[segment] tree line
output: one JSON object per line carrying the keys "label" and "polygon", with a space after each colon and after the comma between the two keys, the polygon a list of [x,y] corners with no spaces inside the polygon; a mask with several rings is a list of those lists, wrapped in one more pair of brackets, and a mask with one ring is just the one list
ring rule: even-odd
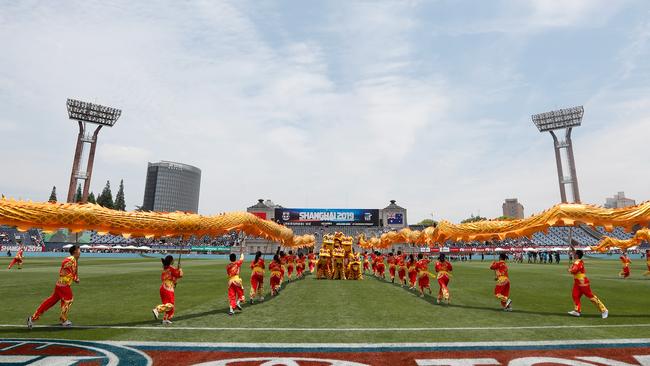
{"label": "tree line", "polygon": [[[126,211],[126,207],[123,180],[121,180],[115,199],[113,199],[113,195],[111,189],[110,181],[108,179],[101,193],[96,197],[94,193],[90,192],[88,196],[87,202],[99,205],[108,208],[122,211]],[[81,202],[83,197],[81,185],[78,185],[75,195],[74,202]],[[57,202],[56,186],[53,186],[48,202]]]}

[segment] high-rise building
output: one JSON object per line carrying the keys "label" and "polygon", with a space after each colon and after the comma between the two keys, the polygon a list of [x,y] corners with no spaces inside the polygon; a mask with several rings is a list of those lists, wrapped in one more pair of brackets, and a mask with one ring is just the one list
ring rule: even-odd
{"label": "high-rise building", "polygon": [[511,198],[509,199],[505,199],[505,201],[502,205],[503,212],[503,216],[505,216],[516,219],[524,219],[524,209],[523,205],[519,203],[517,198]]}
{"label": "high-rise building", "polygon": [[605,208],[621,208],[628,207],[636,205],[635,200],[626,198],[624,192],[620,190],[617,194],[610,198],[606,198],[606,201],[604,205]]}
{"label": "high-rise building", "polygon": [[161,161],[157,163],[149,163],[147,173],[143,205],[143,210],[162,212],[167,212],[182,211],[196,213],[198,210],[201,175],[201,170],[193,166],[180,163],[165,161]]}

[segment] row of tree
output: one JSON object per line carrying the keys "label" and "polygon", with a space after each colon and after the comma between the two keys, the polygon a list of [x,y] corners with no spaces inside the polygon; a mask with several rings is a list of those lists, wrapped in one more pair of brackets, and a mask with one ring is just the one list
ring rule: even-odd
{"label": "row of tree", "polygon": [[[123,180],[121,180],[118,190],[114,200],[111,189],[110,182],[107,180],[106,184],[101,193],[96,197],[93,191],[89,193],[87,201],[90,203],[97,204],[103,207],[123,211],[127,210],[126,209]],[[83,197],[82,189],[81,185],[78,185],[75,195],[75,202],[81,202]],[[52,189],[48,202],[57,202],[56,185]]]}

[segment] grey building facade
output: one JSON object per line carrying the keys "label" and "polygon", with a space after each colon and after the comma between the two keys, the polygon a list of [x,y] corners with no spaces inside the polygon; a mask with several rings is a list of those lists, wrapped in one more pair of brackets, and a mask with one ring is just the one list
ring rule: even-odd
{"label": "grey building facade", "polygon": [[502,205],[503,215],[515,219],[524,219],[524,208],[522,204],[518,202],[518,198],[507,198]]}
{"label": "grey building facade", "polygon": [[200,192],[201,170],[193,166],[185,164],[167,161],[162,161],[155,163],[149,163],[147,173],[143,205],[144,210],[160,212],[167,212],[182,211],[195,213],[198,212],[199,196]]}

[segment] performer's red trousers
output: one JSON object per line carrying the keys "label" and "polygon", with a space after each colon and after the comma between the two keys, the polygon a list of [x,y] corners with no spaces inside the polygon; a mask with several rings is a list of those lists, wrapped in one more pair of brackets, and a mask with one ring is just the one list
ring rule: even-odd
{"label": "performer's red trousers", "polygon": [[294,266],[292,265],[288,265],[287,270],[287,274],[289,278],[291,278],[294,268]]}
{"label": "performer's red trousers", "polygon": [[411,287],[415,287],[417,275],[417,273],[416,271],[412,271],[408,273],[409,279],[410,288]]}
{"label": "performer's red trousers", "polygon": [[242,286],[236,283],[232,283],[229,287],[228,292],[229,303],[231,308],[234,309],[236,306],[238,301],[242,299],[244,296],[243,290]]}
{"label": "performer's red trousers", "polygon": [[[369,268],[369,264],[368,262],[364,262],[363,265],[363,271],[366,272]],[[650,271],[650,267],[649,265],[649,269]]]}
{"label": "performer's red trousers", "polygon": [[389,266],[389,270],[390,278],[393,279],[395,277],[396,271],[394,266]]}
{"label": "performer's red trousers", "polygon": [[438,278],[439,288],[438,299],[449,298],[449,294],[448,287],[449,279],[446,275],[442,277]]}
{"label": "performer's red trousers", "polygon": [[628,267],[624,267],[622,271],[624,279],[625,278],[626,278],[630,276],[630,268]]}
{"label": "performer's red trousers", "polygon": [[36,311],[32,316],[33,320],[38,320],[42,314],[53,306],[60,301],[61,306],[61,310],[60,319],[63,322],[67,320],[67,314],[73,300],[73,294],[69,285],[62,286],[56,285],[55,286],[54,290],[50,297],[49,297],[42,302]]}
{"label": "performer's red trousers", "polygon": [[20,264],[18,265],[22,264],[22,260],[15,258],[10,262],[10,263],[8,267],[8,269],[10,269],[16,264]]}
{"label": "performer's red trousers", "polygon": [[272,291],[277,291],[277,290],[280,286],[281,278],[280,276],[276,276],[272,275],[270,278],[270,286]]}
{"label": "performer's red trousers", "polygon": [[399,269],[398,271],[398,275],[400,282],[404,282],[406,274],[406,270],[404,269]]}
{"label": "performer's red trousers", "polygon": [[420,276],[419,275],[417,280],[420,290],[424,290],[426,288],[430,288],[430,281],[428,273],[427,274]]}
{"label": "performer's red trousers", "polygon": [[260,273],[253,273],[250,280],[251,286],[251,298],[257,294],[258,290],[262,290],[263,286],[264,275]]}
{"label": "performer's red trousers", "polygon": [[509,297],[510,289],[510,282],[508,282],[502,285],[496,285],[494,291],[495,296],[501,301],[501,304],[504,308]]}

